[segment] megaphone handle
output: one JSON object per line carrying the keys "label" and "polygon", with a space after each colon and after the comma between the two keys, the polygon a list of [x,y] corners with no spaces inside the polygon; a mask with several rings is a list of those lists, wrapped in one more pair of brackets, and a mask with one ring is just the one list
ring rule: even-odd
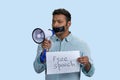
{"label": "megaphone handle", "polygon": [[40,61],[43,63],[45,61],[46,55],[46,48],[45,50],[44,48],[43,53],[41,53],[40,57]]}

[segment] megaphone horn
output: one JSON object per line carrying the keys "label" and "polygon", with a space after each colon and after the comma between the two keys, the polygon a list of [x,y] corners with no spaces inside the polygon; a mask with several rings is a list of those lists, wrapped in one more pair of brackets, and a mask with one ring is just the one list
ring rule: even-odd
{"label": "megaphone horn", "polygon": [[34,29],[32,33],[32,37],[34,41],[35,42],[39,44],[42,43],[45,39],[45,38],[49,39],[50,37],[54,35],[54,31],[50,29],[46,30],[42,30],[41,28],[38,28]]}
{"label": "megaphone horn", "polygon": [[43,30],[39,28],[37,28],[33,30],[32,34],[32,38],[34,41],[35,42],[39,44],[43,42],[45,38],[45,34]]}

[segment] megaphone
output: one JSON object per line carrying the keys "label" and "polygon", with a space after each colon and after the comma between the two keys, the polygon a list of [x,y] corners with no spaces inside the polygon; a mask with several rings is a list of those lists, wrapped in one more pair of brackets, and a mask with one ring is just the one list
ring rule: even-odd
{"label": "megaphone", "polygon": [[[55,35],[54,34],[54,31],[50,29],[46,30],[42,30],[41,28],[37,28],[33,30],[32,35],[32,39],[33,39],[35,43],[40,44],[46,39],[48,39],[49,40],[51,36]],[[40,59],[41,62],[44,62],[46,57],[46,49],[44,49],[43,52],[43,54],[41,54]]]}
{"label": "megaphone", "polygon": [[50,29],[46,30],[44,30],[40,28],[35,28],[37,29],[34,29],[32,33],[32,37],[35,43],[41,44],[45,39],[48,39],[49,40],[51,36],[55,35],[54,34],[54,31]]}

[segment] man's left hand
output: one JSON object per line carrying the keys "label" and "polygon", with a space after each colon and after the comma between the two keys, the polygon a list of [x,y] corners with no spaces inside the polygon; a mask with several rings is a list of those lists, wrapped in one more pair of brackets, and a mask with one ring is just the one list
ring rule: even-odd
{"label": "man's left hand", "polygon": [[89,63],[89,58],[87,56],[83,56],[81,57],[80,57],[76,60],[80,63],[83,64],[86,71],[88,72],[90,70],[91,66],[90,61]]}

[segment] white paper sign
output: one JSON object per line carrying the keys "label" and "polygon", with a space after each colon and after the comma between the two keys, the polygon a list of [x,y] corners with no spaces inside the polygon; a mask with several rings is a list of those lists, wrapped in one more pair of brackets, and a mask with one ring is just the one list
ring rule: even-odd
{"label": "white paper sign", "polygon": [[80,70],[80,65],[77,61],[77,58],[80,57],[80,52],[78,51],[63,51],[59,52],[47,52],[46,54],[46,58],[47,70],[47,74],[57,74],[66,73],[79,72]]}

